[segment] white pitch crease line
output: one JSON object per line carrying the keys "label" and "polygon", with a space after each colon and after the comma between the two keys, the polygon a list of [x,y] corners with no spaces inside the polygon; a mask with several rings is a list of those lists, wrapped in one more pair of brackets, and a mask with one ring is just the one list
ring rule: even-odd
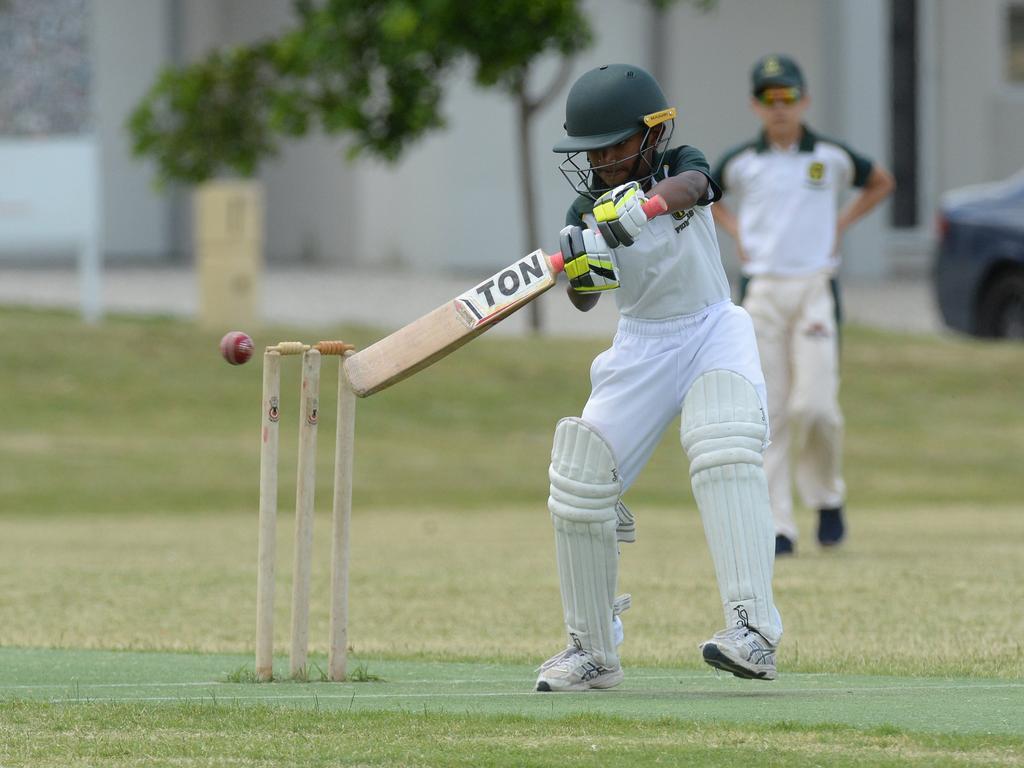
{"label": "white pitch crease line", "polygon": [[164,687],[183,687],[216,686],[230,684],[223,681],[195,682],[137,683],[85,683],[73,681],[69,683],[22,684],[0,685],[0,690],[47,689],[57,688],[66,689],[77,687],[81,689],[133,688]]}
{"label": "white pitch crease line", "polygon": [[[1024,682],[1007,681],[994,683],[969,683],[861,686],[845,684],[803,688],[783,688],[776,686],[765,686],[765,690],[780,693],[875,692],[946,690],[983,690],[1005,688],[1024,688]],[[210,680],[194,682],[157,683],[84,683],[80,682],[0,685],[0,690],[50,689],[55,688],[69,690],[76,687],[80,690],[131,688],[223,688],[227,686],[246,685],[251,683],[236,683],[223,680]],[[526,678],[510,678],[501,680],[468,679],[456,680],[399,680],[381,681],[380,685],[432,685],[441,687],[459,685],[484,685],[495,686],[519,684]],[[707,680],[716,673],[684,675],[650,675],[630,676],[630,682],[649,680]],[[372,683],[301,683],[312,685],[329,685],[336,690],[356,691],[365,686],[372,687]],[[280,698],[285,697],[272,694],[276,686],[298,685],[290,681],[284,680],[279,683],[260,683],[259,686],[270,693],[269,698]],[[801,677],[822,676],[826,673],[812,673]],[[724,676],[726,683],[733,684],[737,682]],[[420,695],[395,693],[374,695]],[[439,692],[428,695],[456,695]],[[636,692],[618,689],[617,693]],[[308,696],[320,692],[310,690]],[[648,694],[655,691],[642,691]]]}
{"label": "white pitch crease line", "polygon": [[[219,686],[245,685],[249,684],[221,680],[200,682],[130,683],[84,683],[80,682],[32,684],[0,684],[0,690],[49,689],[63,689],[77,686],[83,689],[132,688],[163,687],[169,688],[180,687]],[[398,685],[489,685],[518,684],[533,678],[529,676],[504,679],[472,679],[438,680],[421,679],[413,680],[391,680],[381,684]],[[630,680],[702,679],[706,678],[707,674],[694,674],[692,675],[640,676],[631,676]],[[278,683],[271,683],[268,685],[292,685],[291,681],[283,680]],[[364,685],[364,683],[347,683],[351,685]],[[319,682],[309,684],[329,684]],[[346,684],[343,682],[331,685]]]}
{"label": "white pitch crease line", "polygon": [[[364,694],[356,696],[349,694],[322,694],[312,692],[304,694],[292,694],[280,696],[237,696],[229,695],[217,697],[216,703],[223,703],[241,701],[252,701],[265,702],[298,700],[311,702],[329,700],[352,701],[358,699],[386,699],[454,697],[461,698],[473,698],[515,696],[542,696],[533,690],[498,692],[428,693],[394,693]],[[124,703],[141,702],[195,702],[196,698],[164,697],[97,698],[85,702],[85,697],[68,699],[51,699],[46,703],[57,704],[112,702]]]}
{"label": "white pitch crease line", "polygon": [[[217,697],[217,702],[246,701],[329,700],[333,699],[351,701],[358,699],[448,698],[479,698],[509,696],[525,696],[546,697],[533,690],[478,692],[380,693],[358,693],[353,688],[335,693],[323,693],[312,691],[304,693],[262,696],[258,695],[228,695]],[[1024,688],[1024,684],[1003,683],[1001,684],[887,687],[799,689],[765,688],[766,692],[778,694],[837,693],[852,694],[869,693],[899,693],[924,690],[946,691],[954,690]],[[599,696],[610,699],[614,697],[640,697],[674,692],[670,690],[649,691],[639,690],[606,691],[603,696],[597,692],[582,692],[588,696]],[[194,699],[165,696],[108,698],[96,700],[124,702],[186,702]],[[78,703],[89,697],[80,696],[73,698],[50,699],[48,703]],[[704,690],[695,693],[713,695],[718,691]],[[565,694],[555,695],[559,698],[568,698]]]}

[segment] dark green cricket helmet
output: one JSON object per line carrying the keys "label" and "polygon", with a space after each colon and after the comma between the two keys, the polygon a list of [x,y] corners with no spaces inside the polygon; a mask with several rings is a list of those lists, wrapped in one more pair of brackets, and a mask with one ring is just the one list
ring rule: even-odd
{"label": "dark green cricket helmet", "polygon": [[640,67],[623,64],[611,64],[592,69],[581,76],[572,86],[567,97],[565,128],[567,135],[554,145],[553,152],[566,153],[598,149],[616,144],[641,130],[675,117],[675,110],[670,108],[662,90],[654,77]]}
{"label": "dark green cricket helmet", "polygon": [[[651,155],[658,155],[666,148],[673,132],[676,108],[670,107],[661,88],[653,76],[639,66],[624,64],[609,64],[592,69],[578,78],[570,89],[566,103],[565,137],[554,145],[553,152],[567,154],[559,169],[577,192],[593,197],[607,189],[600,177],[601,166],[592,166],[578,157],[581,153],[613,146],[640,132],[645,131],[641,153],[637,154],[632,176],[638,181],[645,182],[653,176],[654,166]],[[652,129],[667,122],[668,130],[659,130],[655,141],[649,142]]]}

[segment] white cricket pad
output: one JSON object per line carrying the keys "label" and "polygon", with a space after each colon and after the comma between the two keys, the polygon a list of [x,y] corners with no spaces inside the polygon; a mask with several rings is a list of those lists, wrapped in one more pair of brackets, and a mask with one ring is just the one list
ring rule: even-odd
{"label": "white cricket pad", "polygon": [[781,619],[774,605],[772,586],[774,555],[774,536],[767,484],[762,464],[767,432],[767,424],[762,404],[754,387],[747,379],[732,371],[716,370],[705,373],[694,382],[683,403],[681,441],[689,457],[692,489],[700,511],[719,586],[727,626],[746,621],[772,643],[777,645],[782,633]]}
{"label": "white cricket pad", "polygon": [[593,428],[578,418],[561,419],[556,428],[549,472],[550,492],[548,503],[554,526],[558,567],[565,620],[571,640],[579,648],[589,651],[597,663],[609,669],[617,668],[619,664],[613,627],[613,613],[618,561],[616,530],[618,522],[616,506],[621,490],[614,458],[608,444]]}

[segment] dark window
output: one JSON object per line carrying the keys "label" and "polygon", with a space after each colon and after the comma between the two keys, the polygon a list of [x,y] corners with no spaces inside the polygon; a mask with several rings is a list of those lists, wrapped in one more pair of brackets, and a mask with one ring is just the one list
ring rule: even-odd
{"label": "dark window", "polygon": [[891,142],[890,149],[892,168],[897,184],[891,205],[892,226],[899,228],[912,228],[918,226],[918,79],[917,0],[891,0],[890,9],[891,75]]}

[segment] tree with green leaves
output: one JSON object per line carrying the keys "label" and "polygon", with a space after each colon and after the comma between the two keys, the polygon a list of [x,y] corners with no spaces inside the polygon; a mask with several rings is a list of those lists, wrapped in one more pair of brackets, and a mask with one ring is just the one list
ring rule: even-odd
{"label": "tree with green leaves", "polygon": [[343,134],[350,140],[350,156],[366,153],[394,162],[409,144],[446,123],[440,109],[445,85],[457,64],[469,60],[478,85],[500,87],[514,95],[531,115],[554,91],[550,87],[542,98],[531,99],[526,92],[530,65],[537,57],[554,51],[564,59],[590,43],[590,30],[575,0],[505,0],[485,8],[462,0],[325,0],[295,0],[296,25],[274,39],[226,50],[215,50],[193,65],[165,69],[131,115],[128,124],[135,153],[156,160],[159,181],[197,183],[224,173],[252,176],[263,161],[277,153],[281,139],[303,136],[316,125],[329,135]]}
{"label": "tree with green leaves", "polygon": [[[156,160],[158,181],[197,183],[225,173],[253,176],[263,161],[277,153],[281,139],[305,136],[315,125],[329,135],[346,135],[351,157],[366,153],[394,162],[409,144],[446,124],[441,111],[443,87],[458,64],[469,61],[477,85],[500,88],[514,99],[518,112],[518,139],[525,243],[538,243],[529,128],[534,115],[563,89],[570,72],[573,55],[588,47],[593,36],[579,0],[501,0],[483,5],[464,0],[294,0],[296,25],[276,38],[226,51],[215,51],[188,67],[164,69],[127,122],[135,154]],[[558,74],[537,93],[531,80],[539,58],[553,54],[560,60]],[[539,306],[533,303],[532,327],[540,328]],[[673,0],[651,0],[657,7]]]}

